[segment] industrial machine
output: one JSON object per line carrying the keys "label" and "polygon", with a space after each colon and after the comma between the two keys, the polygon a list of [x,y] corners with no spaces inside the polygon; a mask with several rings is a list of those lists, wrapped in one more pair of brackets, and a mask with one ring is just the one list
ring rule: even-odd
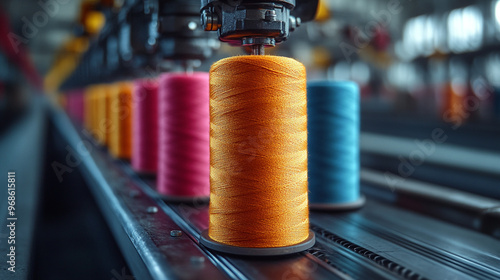
{"label": "industrial machine", "polygon": [[[18,239],[27,241],[18,246],[16,275],[2,269],[1,279],[278,279],[286,280],[331,279],[500,279],[500,181],[499,148],[500,130],[498,126],[478,126],[415,118],[404,113],[362,112],[360,149],[361,155],[361,190],[367,198],[366,205],[358,210],[340,212],[310,211],[311,230],[316,234],[316,244],[307,251],[286,256],[262,257],[246,257],[214,252],[199,244],[200,233],[208,227],[208,204],[202,201],[174,203],[165,201],[155,192],[155,176],[137,174],[127,161],[113,158],[84,128],[42,97],[36,97],[28,112],[15,125],[24,128],[5,132],[0,154],[5,156],[0,163],[1,170],[16,170],[18,177],[18,203],[23,212],[17,232]],[[316,16],[318,0],[171,0],[124,0],[118,8],[103,8],[107,23],[81,58],[76,68],[60,87],[64,91],[99,83],[154,76],[167,71],[191,71],[195,68],[207,69],[222,41],[254,55],[265,55],[266,49],[281,44]],[[6,264],[7,244],[0,235],[0,263]]]}
{"label": "industrial machine", "polygon": [[213,52],[219,47],[219,43],[214,34],[203,32],[199,22],[199,1],[132,1],[125,1],[118,12],[113,12],[110,19],[91,46],[90,50],[86,52],[77,68],[61,87],[62,90],[80,87],[97,82],[108,81],[108,82],[130,78],[153,77],[164,71],[175,70],[192,71],[194,67],[199,67],[203,61],[212,56]]}
{"label": "industrial machine", "polygon": [[272,47],[286,40],[291,32],[295,30],[303,22],[312,20],[315,17],[318,1],[208,1],[202,1],[202,10],[201,19],[203,26],[206,31],[218,31],[218,35],[220,40],[228,43],[233,46],[241,46],[250,48],[252,54],[264,54],[264,47]]}

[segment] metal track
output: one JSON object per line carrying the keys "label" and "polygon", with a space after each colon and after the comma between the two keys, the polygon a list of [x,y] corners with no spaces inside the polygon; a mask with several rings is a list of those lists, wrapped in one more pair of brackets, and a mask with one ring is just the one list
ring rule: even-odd
{"label": "metal track", "polygon": [[[500,242],[486,235],[443,222],[370,199],[364,208],[358,211],[341,213],[311,212],[310,218],[313,229],[318,236],[317,244],[309,251],[284,257],[244,257],[215,253],[198,244],[199,233],[208,227],[208,206],[203,204],[166,204],[154,192],[154,181],[141,178],[134,173],[128,163],[112,159],[104,149],[92,146],[90,153],[83,157],[81,168],[86,176],[93,193],[108,221],[119,244],[137,279],[293,279],[500,279]],[[81,133],[76,132],[64,114],[55,112],[52,119],[66,136],[69,144],[77,150],[81,141],[91,141]],[[180,238],[170,237],[169,232],[173,229],[181,229],[185,234]]]}

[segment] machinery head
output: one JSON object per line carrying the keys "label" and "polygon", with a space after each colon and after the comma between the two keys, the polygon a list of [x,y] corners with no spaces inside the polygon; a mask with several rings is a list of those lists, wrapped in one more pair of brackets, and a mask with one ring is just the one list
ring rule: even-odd
{"label": "machinery head", "polygon": [[286,40],[290,32],[296,29],[302,22],[312,20],[315,16],[318,0],[260,0],[201,0],[202,5],[201,10],[201,19],[203,27],[206,31],[218,31],[218,35],[220,40],[234,46],[238,46],[251,47],[253,54],[263,54],[265,47],[271,47]]}

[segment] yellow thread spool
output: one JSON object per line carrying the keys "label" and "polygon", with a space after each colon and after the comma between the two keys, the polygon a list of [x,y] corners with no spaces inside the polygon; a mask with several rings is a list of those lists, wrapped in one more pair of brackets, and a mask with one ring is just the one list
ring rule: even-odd
{"label": "yellow thread spool", "polygon": [[102,145],[107,145],[107,132],[108,119],[107,112],[107,100],[108,102],[107,92],[104,85],[96,85],[95,88],[95,97],[96,109],[93,132],[95,136],[98,143]]}
{"label": "yellow thread spool", "polygon": [[110,137],[110,152],[116,157],[130,160],[132,147],[131,143],[132,139],[132,94],[133,84],[128,82],[121,82],[123,83],[118,83],[112,86],[110,94],[111,98],[110,106],[111,120],[110,126],[111,130]]}

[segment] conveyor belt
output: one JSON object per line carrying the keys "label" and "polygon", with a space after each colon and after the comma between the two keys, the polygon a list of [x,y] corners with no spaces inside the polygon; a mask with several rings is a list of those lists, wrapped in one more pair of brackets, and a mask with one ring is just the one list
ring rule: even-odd
{"label": "conveyor belt", "polygon": [[[365,207],[355,212],[336,213],[316,212],[311,213],[311,228],[317,233],[317,244],[309,251],[284,257],[251,258],[214,253],[198,244],[199,232],[207,227],[208,213],[207,204],[167,204],[158,197],[152,188],[154,184],[151,180],[138,177],[130,168],[128,163],[112,159],[104,149],[91,146],[90,154],[84,157],[81,167],[94,194],[135,276],[139,279],[222,279],[226,278],[239,279],[500,279],[500,242],[490,236],[449,223],[415,213],[369,198]],[[67,136],[69,144],[76,147],[86,136],[76,132],[67,118],[61,114],[55,114],[53,120]],[[169,232],[174,229],[181,229],[185,234],[180,237],[170,237]]]}

